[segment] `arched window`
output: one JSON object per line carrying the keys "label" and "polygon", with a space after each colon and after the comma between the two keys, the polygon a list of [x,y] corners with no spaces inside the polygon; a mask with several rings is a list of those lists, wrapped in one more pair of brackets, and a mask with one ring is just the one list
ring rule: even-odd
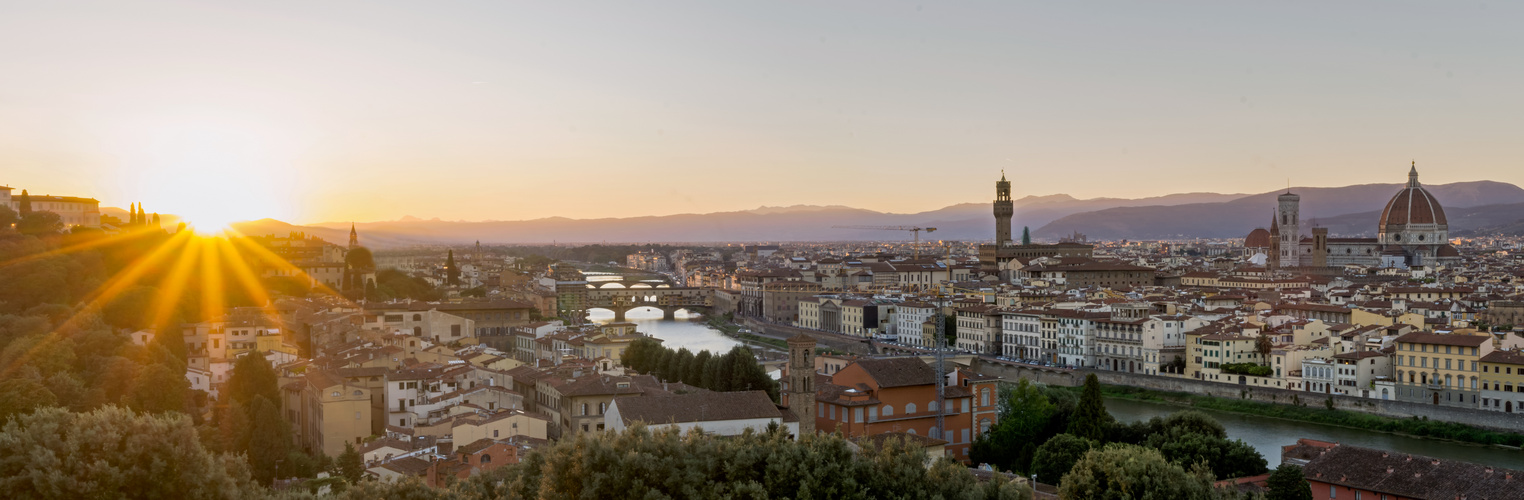
{"label": "arched window", "polygon": [[483,464],[489,464],[493,461],[492,460],[491,456],[488,454],[483,454],[480,459],[480,463]]}
{"label": "arched window", "polygon": [[588,415],[588,412],[589,406],[586,402],[581,405],[581,415]]}
{"label": "arched window", "polygon": [[905,406],[905,412],[907,415],[914,414],[917,409],[917,405],[913,403],[907,403]]}
{"label": "arched window", "polygon": [[932,401],[928,403],[928,411],[934,412],[939,410],[937,409],[939,409],[938,405],[936,401]]}
{"label": "arched window", "polygon": [[883,405],[881,412],[882,417],[889,417],[893,416],[893,405]]}
{"label": "arched window", "polygon": [[933,426],[928,433],[928,436],[934,439],[941,439],[940,432],[937,427]]}
{"label": "arched window", "polygon": [[413,332],[415,336],[422,336],[422,331],[421,327],[416,326],[413,328]]}

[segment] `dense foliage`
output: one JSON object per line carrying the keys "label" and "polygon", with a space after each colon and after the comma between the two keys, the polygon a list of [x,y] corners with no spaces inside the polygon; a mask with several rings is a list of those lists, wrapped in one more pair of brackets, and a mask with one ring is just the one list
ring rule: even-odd
{"label": "dense foliage", "polygon": [[1126,444],[1112,444],[1087,452],[1064,477],[1059,487],[1059,494],[1061,499],[1148,499],[1203,500],[1234,497],[1233,492],[1214,490],[1212,474],[1198,468],[1188,472],[1181,464],[1168,460],[1154,449]]}
{"label": "dense foliage", "polygon": [[651,338],[642,338],[634,341],[623,353],[621,361],[626,367],[639,373],[652,375],[663,381],[684,383],[688,385],[716,391],[732,391],[765,390],[775,402],[779,400],[779,389],[777,381],[772,379],[760,365],[750,350],[738,345],[725,354],[717,356],[706,350],[694,355],[685,348],[674,351]]}
{"label": "dense foliage", "polygon": [[13,418],[0,428],[0,489],[8,498],[231,498],[259,494],[242,459],[234,455],[210,453],[202,447],[188,417],[178,414],[149,415],[113,405],[79,414],[56,407]]}
{"label": "dense foliage", "polygon": [[1270,476],[1267,481],[1267,492],[1265,500],[1312,500],[1313,498],[1310,487],[1300,466],[1289,464],[1281,464]]}
{"label": "dense foliage", "polygon": [[1240,374],[1254,376],[1268,376],[1273,373],[1273,369],[1269,366],[1265,366],[1254,363],[1230,363],[1220,365],[1220,369],[1223,373],[1232,374]]}
{"label": "dense foliage", "polygon": [[1265,416],[1284,419],[1436,438],[1491,445],[1524,446],[1524,434],[1489,431],[1458,423],[1414,418],[1402,419],[1348,411],[1307,407],[1295,401],[1286,401],[1282,404],[1214,397],[1183,393],[1162,392],[1136,388],[1107,386],[1102,390],[1107,396],[1148,401],[1161,401],[1207,409]]}
{"label": "dense foliage", "polygon": [[1037,475],[1039,482],[1058,484],[1075,463],[1092,450],[1111,444],[1135,445],[1151,449],[1168,461],[1181,467],[1202,466],[1209,475],[1221,478],[1245,477],[1267,472],[1266,461],[1253,447],[1239,440],[1229,440],[1222,425],[1207,415],[1197,411],[1183,411],[1167,417],[1132,423],[1118,423],[1105,411],[1102,388],[1091,375],[1076,401],[1073,391],[1037,386],[1024,380],[1002,389],[999,423],[973,443],[970,454],[971,460],[1027,475]]}

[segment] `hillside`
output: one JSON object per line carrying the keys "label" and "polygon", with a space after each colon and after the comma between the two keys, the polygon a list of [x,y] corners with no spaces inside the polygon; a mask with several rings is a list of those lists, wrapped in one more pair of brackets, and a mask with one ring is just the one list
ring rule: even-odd
{"label": "hillside", "polygon": [[[1214,238],[1242,237],[1256,227],[1267,227],[1278,197],[1284,191],[1275,191],[1241,198],[1226,202],[1108,209],[1074,214],[1060,218],[1036,230],[1034,236],[1040,238],[1054,238],[1077,231],[1096,239],[1151,239],[1199,237]],[[1380,211],[1402,185],[1396,184],[1369,184],[1334,188],[1292,188],[1301,198],[1301,217],[1309,223],[1327,225],[1333,235],[1373,234]],[[1514,185],[1488,181],[1478,181],[1425,186],[1446,208],[1454,225],[1491,220],[1492,209],[1480,209],[1473,214],[1462,209],[1524,203],[1524,190]]]}

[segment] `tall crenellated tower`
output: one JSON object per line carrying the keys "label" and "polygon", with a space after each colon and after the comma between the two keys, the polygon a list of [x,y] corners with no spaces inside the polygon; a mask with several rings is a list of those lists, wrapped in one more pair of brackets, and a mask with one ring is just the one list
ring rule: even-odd
{"label": "tall crenellated tower", "polygon": [[1002,171],[1002,178],[997,183],[997,197],[994,202],[994,214],[996,221],[995,242],[996,246],[1011,245],[1012,241],[1011,220],[1014,212],[1011,196],[1011,185]]}
{"label": "tall crenellated tower", "polygon": [[1300,236],[1299,227],[1299,196],[1294,194],[1289,190],[1278,197],[1277,219],[1279,230],[1279,249],[1278,260],[1280,267],[1295,267],[1299,265]]}
{"label": "tall crenellated tower", "polygon": [[807,335],[799,334],[787,340],[789,350],[788,369],[788,387],[786,393],[788,407],[799,420],[799,438],[815,434],[816,391],[813,384],[815,372],[814,364],[816,341]]}

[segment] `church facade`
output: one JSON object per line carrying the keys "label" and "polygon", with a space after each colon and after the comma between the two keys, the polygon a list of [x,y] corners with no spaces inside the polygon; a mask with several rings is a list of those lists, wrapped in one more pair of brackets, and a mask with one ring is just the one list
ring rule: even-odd
{"label": "church facade", "polygon": [[1386,205],[1379,220],[1374,238],[1329,238],[1326,228],[1313,228],[1305,236],[1301,229],[1299,209],[1300,197],[1289,190],[1277,198],[1277,207],[1269,229],[1255,229],[1244,241],[1250,252],[1263,252],[1266,256],[1266,267],[1273,268],[1365,266],[1370,267],[1404,268],[1454,264],[1461,260],[1458,251],[1448,243],[1448,224],[1442,205],[1418,182],[1418,175],[1415,164],[1410,170],[1408,183],[1396,193]]}

